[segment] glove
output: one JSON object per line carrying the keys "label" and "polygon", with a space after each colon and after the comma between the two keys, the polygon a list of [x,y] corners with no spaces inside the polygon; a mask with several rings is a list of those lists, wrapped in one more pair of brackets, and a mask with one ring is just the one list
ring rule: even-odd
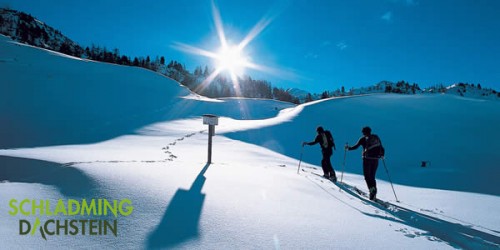
{"label": "glove", "polygon": [[302,145],[303,148],[307,143],[308,142],[303,142]]}
{"label": "glove", "polygon": [[347,143],[344,148],[346,149],[344,150],[349,150],[349,147]]}

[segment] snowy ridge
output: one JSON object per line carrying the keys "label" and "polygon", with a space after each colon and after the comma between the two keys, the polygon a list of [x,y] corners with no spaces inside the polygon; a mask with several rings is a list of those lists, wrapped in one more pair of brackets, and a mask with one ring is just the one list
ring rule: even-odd
{"label": "snowy ridge", "polygon": [[[2,80],[0,84],[0,215],[0,239],[4,248],[57,249],[77,248],[232,249],[426,249],[486,249],[500,247],[500,219],[495,211],[500,203],[499,193],[495,186],[497,173],[500,109],[496,101],[478,101],[450,95],[405,95],[385,94],[327,99],[298,106],[270,100],[246,99],[226,99],[214,101],[196,95],[170,79],[143,69],[73,59],[28,46],[17,44],[0,35]],[[19,236],[19,219],[33,220],[34,216],[9,216],[11,198],[21,200],[28,197],[56,204],[58,200],[102,198],[131,200],[135,211],[129,216],[119,218],[118,237],[108,235],[48,236],[46,241],[38,234]],[[387,153],[387,163],[400,203],[396,203],[381,162],[377,176],[378,198],[392,204],[387,209],[366,201],[311,173],[320,173],[318,147],[301,148],[301,141],[314,139],[316,125],[322,125],[331,130],[338,145],[332,160],[338,176],[343,172],[343,181],[366,191],[363,177],[360,173],[360,150],[347,153],[346,164],[342,164],[343,142],[355,143],[367,122],[381,138]],[[206,113],[218,114],[221,118],[214,137],[213,164],[206,164],[207,145],[207,128],[200,116]],[[73,218],[60,214],[47,218],[61,220]],[[297,174],[300,153],[304,170]],[[425,168],[420,166],[422,159],[432,163]],[[84,219],[104,219],[96,215]]]}
{"label": "snowy ridge", "polygon": [[446,93],[448,94],[452,94],[464,97],[482,99],[499,100],[500,96],[500,93],[492,89],[487,88],[483,89],[480,85],[468,84],[461,83],[457,84],[454,84],[446,88]]}
{"label": "snowy ridge", "polygon": [[346,89],[338,89],[330,92],[326,91],[321,94],[311,94],[306,91],[294,88],[287,90],[291,95],[298,98],[302,102],[322,99],[330,97],[352,96],[357,95],[388,93],[392,93],[409,95],[428,94],[445,94],[458,95],[464,97],[479,99],[496,100],[500,100],[500,93],[490,88],[481,88],[481,85],[468,84],[460,83],[451,85],[447,87],[442,86],[435,86],[423,89],[422,89],[416,84],[412,84],[402,81],[395,83],[388,81],[382,81],[374,85],[366,87]]}
{"label": "snowy ridge", "polygon": [[0,34],[6,35],[15,40],[35,46],[61,52],[70,55],[80,54],[84,51],[80,46],[65,36],[61,34],[61,32],[51,27],[27,14],[13,10],[0,8]]}

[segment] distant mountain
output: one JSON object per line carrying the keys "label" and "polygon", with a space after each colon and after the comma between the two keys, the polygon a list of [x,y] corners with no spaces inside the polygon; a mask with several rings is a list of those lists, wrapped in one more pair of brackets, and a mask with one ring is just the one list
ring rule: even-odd
{"label": "distant mountain", "polygon": [[347,96],[368,94],[381,93],[413,94],[418,94],[423,93],[420,87],[416,84],[410,84],[407,82],[402,81],[395,83],[387,81],[383,81],[371,86],[356,88],[352,88],[347,90],[343,87],[339,89],[332,91],[325,91],[322,93],[310,93],[304,90],[293,88],[287,90],[288,93],[297,98],[302,102],[306,102],[316,100],[333,97]]}
{"label": "distant mountain", "polygon": [[310,97],[312,100],[316,100],[320,99],[320,96],[317,94],[312,94],[309,92],[301,89],[295,88],[291,88],[286,90],[286,92],[290,94],[292,96],[298,99],[299,99],[300,103],[306,103]]}
{"label": "distant mountain", "polygon": [[[59,31],[34,18],[28,14],[14,10],[0,8],[0,32],[16,41],[78,57],[109,63],[146,68],[163,74],[183,84],[198,94],[216,98],[236,96],[236,92],[229,80],[224,77],[218,77],[208,86],[199,87],[210,73],[206,68],[202,73],[201,66],[191,74],[180,62],[172,61],[166,66],[164,57],[153,60],[149,57],[131,58],[124,55],[120,55],[118,49],[111,51],[93,45],[84,49]],[[239,80],[241,84],[240,96],[252,98],[268,98],[297,103],[302,103],[332,97],[380,93],[414,94],[431,93],[444,93],[474,98],[500,100],[500,93],[492,89],[482,88],[480,84],[457,83],[447,87],[442,85],[422,89],[415,83],[411,84],[404,81],[397,82],[383,81],[371,86],[347,89],[343,88],[332,91],[325,91],[321,93],[311,93],[304,90],[293,88],[285,90],[272,87],[270,83],[264,80],[255,80],[247,77]]]}
{"label": "distant mountain", "polygon": [[47,25],[41,21],[36,19],[30,15],[19,11],[2,8],[0,8],[0,33],[10,37],[14,40],[31,45],[47,49],[78,57],[81,57],[84,51],[82,47],[67,37],[61,34],[61,32]]}
{"label": "distant mountain", "polygon": [[[488,88],[482,88],[480,84],[474,85],[476,84],[461,83],[457,83],[459,84],[454,84],[445,88],[444,89],[444,93],[456,95],[473,98],[487,99],[498,100],[500,97],[500,93],[492,89]],[[437,88],[431,88],[426,92],[436,92]]]}
{"label": "distant mountain", "polygon": [[382,81],[372,86],[353,88],[346,90],[344,88],[333,91],[326,91],[320,94],[315,93],[315,95],[304,90],[294,88],[287,90],[291,95],[299,99],[301,103],[316,100],[333,97],[347,96],[368,94],[385,93],[391,93],[411,95],[418,94],[434,94],[439,93],[455,95],[472,98],[495,100],[500,100],[500,93],[490,88],[482,88],[480,84],[459,83],[448,86],[438,85],[423,89],[421,89],[417,83],[409,84],[408,82],[402,81],[395,83],[388,81]]}

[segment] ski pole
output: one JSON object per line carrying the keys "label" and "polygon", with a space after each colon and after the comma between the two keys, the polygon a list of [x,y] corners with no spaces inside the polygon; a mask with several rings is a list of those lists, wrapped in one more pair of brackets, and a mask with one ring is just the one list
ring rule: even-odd
{"label": "ski pole", "polygon": [[344,169],[345,171],[346,156],[346,152],[347,152],[346,148],[348,144],[346,141],[346,147],[344,147],[344,156],[343,163],[343,167],[341,175],[341,179],[340,181],[342,184]]}
{"label": "ski pole", "polygon": [[299,163],[298,167],[297,174],[299,174],[301,162],[302,158],[304,145],[302,145],[302,147],[300,157]]}
{"label": "ski pole", "polygon": [[391,184],[392,189],[395,196],[397,202],[400,202],[397,197],[395,192],[391,178],[389,174],[388,168],[386,166],[385,159],[386,158],[382,157],[382,160],[387,174],[390,182]]}

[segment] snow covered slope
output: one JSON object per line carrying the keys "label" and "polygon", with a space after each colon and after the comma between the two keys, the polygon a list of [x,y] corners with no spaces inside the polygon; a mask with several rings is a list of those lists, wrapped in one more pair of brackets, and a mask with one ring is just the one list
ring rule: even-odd
{"label": "snow covered slope", "polygon": [[[213,112],[214,102],[199,101],[189,90],[178,83],[163,76],[141,68],[99,63],[73,58],[57,53],[14,43],[4,36],[0,36],[2,51],[0,55],[0,63],[2,74],[2,82],[0,89],[0,148],[22,147],[96,142],[112,138],[135,130],[153,122],[198,116],[206,112]],[[240,119],[250,115],[256,117],[252,103],[257,100],[229,100],[219,102],[217,106],[223,106],[228,110],[227,116]],[[266,112],[259,112],[258,119],[275,115],[281,109],[292,105],[279,102],[265,102]],[[243,105],[249,107],[242,110]]]}
{"label": "snow covered slope", "polygon": [[[498,145],[498,105],[491,102],[444,96],[413,96],[379,95],[327,100],[298,106],[267,100],[226,99],[214,100],[194,95],[173,81],[145,70],[80,60],[15,43],[5,38],[0,39],[0,120],[1,141],[0,160],[0,237],[3,248],[16,249],[118,248],[123,249],[154,248],[197,249],[393,249],[499,248],[500,243],[500,219],[496,213],[500,200],[495,186],[482,171],[499,177],[495,164],[498,156],[490,155]],[[297,175],[300,142],[313,139],[315,127],[320,124],[332,130],[338,145],[334,163],[340,175],[341,146],[346,140],[351,144],[357,140],[362,126],[369,125],[381,136],[387,152],[387,160],[400,202],[395,202],[390,183],[378,180],[379,198],[392,203],[387,208],[368,201],[352,192],[340,191],[338,186],[313,174],[321,172],[312,163],[319,162],[319,148],[304,148],[302,171]],[[50,201],[52,212],[59,200],[130,199],[134,211],[128,216],[81,215],[74,217],[61,213],[57,215],[11,215],[13,199],[20,200]],[[44,230],[43,225],[51,219],[61,221],[75,219],[118,220],[118,235],[47,235],[45,240],[40,234],[54,230],[53,223]],[[207,130],[200,117],[205,112],[222,116],[214,138],[213,165],[206,164]],[[349,152],[343,181],[365,190],[363,177],[359,174],[359,152]],[[27,235],[19,235],[20,220],[34,221],[40,219],[42,228]],[[431,177],[443,176],[438,182],[447,183],[446,190],[432,188],[436,183]],[[469,182],[471,175],[486,183],[478,186]],[[420,168],[421,159],[432,162],[427,168]],[[377,178],[385,177],[381,164]],[[473,168],[460,161],[474,161]]]}
{"label": "snow covered slope", "polygon": [[[405,95],[382,94],[368,96],[334,99],[303,105],[303,111],[291,121],[276,126],[228,134],[230,138],[241,140],[264,146],[277,152],[292,157],[299,158],[302,141],[312,141],[316,135],[315,128],[320,125],[331,131],[337,144],[337,149],[331,161],[336,169],[340,171],[343,161],[343,146],[346,142],[353,146],[362,135],[361,130],[363,126],[370,126],[375,134],[380,136],[386,150],[386,163],[390,167],[394,182],[408,185],[500,195],[500,189],[490,188],[500,174],[498,166],[500,155],[497,150],[500,145],[500,135],[497,131],[500,126],[500,102],[465,98],[452,95]],[[347,171],[361,174],[361,151],[347,152]],[[303,161],[319,165],[321,158],[319,147],[305,147]],[[387,180],[387,176],[380,171],[378,177]],[[422,162],[427,166],[422,168]]]}

